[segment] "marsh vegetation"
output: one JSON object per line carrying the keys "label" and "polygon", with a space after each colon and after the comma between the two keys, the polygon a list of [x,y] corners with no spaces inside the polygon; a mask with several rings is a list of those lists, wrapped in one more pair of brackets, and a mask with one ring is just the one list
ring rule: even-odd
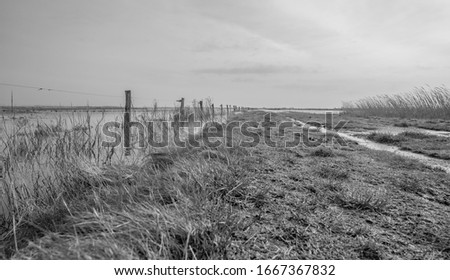
{"label": "marsh vegetation", "polygon": [[414,118],[450,119],[450,92],[448,88],[444,87],[437,87],[433,88],[425,87],[417,88],[411,92],[407,93],[391,95],[380,95],[378,96],[365,98],[354,102],[348,102],[344,103],[343,110],[354,115],[367,116]]}
{"label": "marsh vegetation", "polygon": [[[8,212],[2,219],[0,254],[5,259],[309,259],[450,259],[450,175],[443,171],[394,154],[369,150],[350,141],[347,146],[329,143],[315,147],[297,146],[289,149],[283,146],[269,147],[262,142],[255,147],[185,148],[169,147],[163,150],[144,149],[127,158],[119,148],[113,151],[99,147],[101,138],[97,124],[91,124],[88,129],[73,129],[87,125],[82,123],[67,130],[63,126],[45,127],[32,131],[23,130],[4,141],[5,180],[3,185]],[[289,119],[323,120],[323,116],[294,112],[272,113],[275,123]],[[230,116],[228,121],[261,121],[266,112],[254,110]],[[390,138],[393,144],[413,145],[414,141],[426,139],[421,135],[403,135]],[[296,131],[294,126],[283,135],[275,132],[270,136],[275,140],[292,139]],[[323,133],[316,131],[309,135],[311,139],[323,139]],[[247,138],[238,132],[232,140],[237,143]],[[354,129],[361,119],[355,118]],[[262,135],[262,128],[256,128],[256,132]]]}

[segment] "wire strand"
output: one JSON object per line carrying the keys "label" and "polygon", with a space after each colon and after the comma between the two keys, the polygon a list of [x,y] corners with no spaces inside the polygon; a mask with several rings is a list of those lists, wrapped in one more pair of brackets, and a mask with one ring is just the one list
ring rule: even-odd
{"label": "wire strand", "polygon": [[42,87],[25,85],[21,84],[17,84],[0,82],[0,85],[16,87],[23,88],[35,89],[39,91],[57,92],[80,95],[94,96],[107,97],[122,98],[122,96],[109,95],[97,93],[90,92],[74,91],[70,90],[58,89]]}
{"label": "wire strand", "polygon": [[[51,92],[58,92],[62,93],[80,95],[91,96],[108,97],[119,98],[123,98],[123,96],[111,95],[104,94],[92,92],[75,91],[71,90],[59,89],[49,88],[45,87],[33,86],[22,84],[0,82],[0,85],[7,86],[22,88],[34,89],[40,92],[44,91]],[[148,97],[134,96],[132,97],[138,100],[144,100],[161,101],[161,100],[170,102],[171,100],[165,98],[161,99],[157,99]]]}

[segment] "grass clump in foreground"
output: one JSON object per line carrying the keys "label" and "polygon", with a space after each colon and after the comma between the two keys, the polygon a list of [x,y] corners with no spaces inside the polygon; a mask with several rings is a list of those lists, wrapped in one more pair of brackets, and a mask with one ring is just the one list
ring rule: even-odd
{"label": "grass clump in foreground", "polygon": [[351,185],[345,187],[343,191],[337,194],[336,199],[338,204],[345,208],[352,209],[361,210],[382,211],[388,206],[389,200],[386,190],[381,188],[373,188],[365,186],[359,186]]}
{"label": "grass clump in foreground", "polygon": [[[67,174],[58,178],[61,194],[48,200],[46,204],[32,206],[37,209],[22,216],[15,230],[20,240],[18,246],[23,248],[18,252],[14,252],[14,232],[5,233],[3,252],[5,258],[13,254],[14,258],[67,259],[81,258],[88,259],[227,259],[232,234],[245,229],[247,225],[234,205],[247,196],[248,177],[239,165],[239,159],[224,151],[223,155],[227,161],[205,159],[199,151],[183,152],[182,158],[175,151],[167,155],[174,158],[173,166],[164,170],[155,169],[150,160],[140,166],[114,166],[99,168],[86,162],[78,162],[71,166],[62,166],[56,172],[63,172]],[[34,240],[32,243],[26,244],[27,240]]]}

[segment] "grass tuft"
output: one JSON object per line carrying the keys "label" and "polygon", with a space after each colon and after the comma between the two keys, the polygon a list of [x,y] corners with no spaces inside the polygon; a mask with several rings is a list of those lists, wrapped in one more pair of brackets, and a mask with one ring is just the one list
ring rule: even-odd
{"label": "grass tuft", "polygon": [[399,138],[394,135],[387,133],[381,133],[373,132],[367,136],[368,139],[375,142],[383,144],[392,144],[400,142]]}
{"label": "grass tuft", "polygon": [[312,156],[321,157],[334,157],[335,155],[332,149],[331,149],[327,147],[320,147],[318,148],[313,150],[311,153]]}
{"label": "grass tuft", "polygon": [[385,210],[389,203],[387,192],[384,188],[374,188],[362,185],[347,185],[342,191],[336,194],[335,198],[335,202],[340,206],[347,209],[361,210],[376,211],[381,211]]}

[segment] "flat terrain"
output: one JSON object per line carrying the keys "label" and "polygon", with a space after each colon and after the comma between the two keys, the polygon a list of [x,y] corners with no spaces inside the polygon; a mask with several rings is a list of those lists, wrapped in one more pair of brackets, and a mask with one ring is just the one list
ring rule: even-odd
{"label": "flat terrain", "polygon": [[[317,147],[270,147],[261,142],[257,147],[174,149],[151,155],[142,162],[97,166],[81,159],[54,166],[56,174],[61,173],[58,192],[33,203],[36,207],[20,217],[14,230],[9,223],[0,238],[0,257],[16,259],[450,259],[450,175],[441,170],[429,167],[419,162],[386,152],[372,151],[349,141],[346,146],[330,143]],[[374,130],[388,123],[395,124],[395,120],[372,120],[354,117],[349,124],[352,131]],[[323,116],[300,113],[284,112],[271,115],[275,121],[293,119],[323,122]],[[252,111],[234,115],[229,121],[262,121],[265,112]],[[294,139],[291,130],[283,136],[274,131],[272,140]],[[319,132],[309,135],[311,142],[324,136]],[[236,133],[233,142],[249,139]],[[412,138],[401,144],[412,146],[417,138]],[[256,129],[257,134],[263,136],[261,129]],[[338,115],[334,121],[346,118]]]}

